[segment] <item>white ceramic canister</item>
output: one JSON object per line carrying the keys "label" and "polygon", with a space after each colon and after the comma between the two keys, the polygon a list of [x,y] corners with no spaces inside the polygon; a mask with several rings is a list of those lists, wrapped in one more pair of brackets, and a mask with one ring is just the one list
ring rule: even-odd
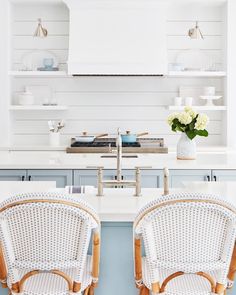
{"label": "white ceramic canister", "polygon": [[26,86],[24,92],[20,93],[18,96],[18,101],[19,105],[33,105],[34,103],[34,98],[33,94],[29,91],[27,87]]}
{"label": "white ceramic canister", "polygon": [[53,147],[58,146],[56,147],[60,146],[60,132],[50,132],[49,135],[49,142],[50,146],[55,146]]}
{"label": "white ceramic canister", "polygon": [[193,102],[193,98],[191,97],[185,97],[185,106],[192,106]]}
{"label": "white ceramic canister", "polygon": [[182,97],[175,97],[174,100],[174,105],[177,106],[181,106],[182,104]]}

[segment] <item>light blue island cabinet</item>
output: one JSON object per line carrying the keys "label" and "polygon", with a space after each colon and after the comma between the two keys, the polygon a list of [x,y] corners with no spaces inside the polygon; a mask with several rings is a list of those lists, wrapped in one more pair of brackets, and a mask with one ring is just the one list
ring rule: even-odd
{"label": "light blue island cabinet", "polygon": [[[36,169],[30,170],[22,169],[20,170],[0,170],[0,181],[50,181],[56,181],[57,187],[64,187],[67,185],[88,185],[97,186],[97,171],[93,169],[81,169],[77,170],[65,169]],[[236,170],[221,170],[199,169],[180,169],[176,170],[170,169],[170,187],[180,187],[183,181],[236,181]],[[143,188],[158,188],[163,186],[163,171],[160,169],[147,169],[141,171],[141,184]],[[134,179],[136,171],[127,169],[122,171],[122,175],[123,179]],[[116,177],[116,171],[107,169],[108,170],[104,170],[104,179],[109,180],[114,180]]]}
{"label": "light blue island cabinet", "polygon": [[[141,186],[144,188],[157,188],[162,187],[163,181],[163,174],[162,170],[142,170],[141,173]],[[83,170],[74,170],[73,177],[74,181],[74,185],[91,185],[96,187],[97,185],[97,171],[95,170],[91,170],[85,169]],[[115,180],[116,178],[116,170],[104,170],[103,175],[104,173],[104,179],[107,180]],[[135,170],[123,170],[122,173],[122,178],[128,180],[135,179]]]}
{"label": "light blue island cabinet", "polygon": [[101,250],[100,273],[99,283],[98,287],[95,291],[95,295],[122,295],[120,294],[134,295],[138,294],[135,285],[134,277],[133,256],[133,224],[130,222],[103,222],[101,230]]}

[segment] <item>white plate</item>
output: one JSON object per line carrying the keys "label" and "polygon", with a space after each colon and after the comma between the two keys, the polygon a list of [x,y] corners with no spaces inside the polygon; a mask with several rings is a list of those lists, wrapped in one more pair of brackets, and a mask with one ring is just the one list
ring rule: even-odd
{"label": "white plate", "polygon": [[54,61],[53,68],[58,67],[59,61],[58,63],[58,58],[52,52],[45,50],[35,50],[25,54],[22,58],[22,62],[24,69],[24,70],[33,71],[37,71],[39,67],[40,68],[44,67],[43,60],[46,58],[52,58]]}
{"label": "white plate", "polygon": [[200,96],[201,99],[208,100],[217,100],[223,97],[221,96]]}
{"label": "white plate", "polygon": [[213,58],[200,49],[186,49],[188,50],[183,50],[178,54],[176,59],[176,63],[182,64],[185,69],[185,70],[194,71],[204,71],[212,69],[214,63]]}

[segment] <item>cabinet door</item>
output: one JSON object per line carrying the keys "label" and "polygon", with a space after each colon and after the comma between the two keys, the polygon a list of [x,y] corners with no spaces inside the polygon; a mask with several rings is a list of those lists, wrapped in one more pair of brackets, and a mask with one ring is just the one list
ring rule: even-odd
{"label": "cabinet door", "polygon": [[[163,170],[141,170],[141,187],[144,188],[156,188],[163,187]],[[135,170],[126,170],[122,171],[122,176],[123,174],[124,179],[129,180],[135,180]]]}
{"label": "cabinet door", "polygon": [[26,170],[0,170],[0,181],[22,181],[26,180]]}
{"label": "cabinet door", "polygon": [[212,180],[215,181],[236,181],[236,170],[213,170],[212,173]]}
{"label": "cabinet door", "polygon": [[[91,170],[85,169],[87,170],[74,170],[73,173],[74,181],[74,185],[79,185],[77,186],[84,185],[88,185],[92,186],[97,187],[97,170]],[[116,175],[116,171],[114,170],[104,170],[103,172],[103,176],[104,180],[114,180]]]}
{"label": "cabinet door", "polygon": [[28,170],[28,175],[27,179],[30,181],[56,181],[56,185],[58,188],[62,188],[66,186],[67,185],[72,185],[72,170]]}
{"label": "cabinet door", "polygon": [[211,179],[211,170],[170,170],[170,186],[174,188],[177,187],[181,187],[183,182],[200,181],[210,181]]}

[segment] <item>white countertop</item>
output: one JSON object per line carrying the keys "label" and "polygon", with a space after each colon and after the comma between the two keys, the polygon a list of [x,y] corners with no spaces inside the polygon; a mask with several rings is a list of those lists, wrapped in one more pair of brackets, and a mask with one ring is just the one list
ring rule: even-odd
{"label": "white countertop", "polygon": [[[161,196],[163,192],[163,189],[142,189],[142,197],[133,197],[134,192],[134,188],[116,189],[104,189],[104,197],[96,197],[96,188],[94,191],[87,194],[73,194],[74,198],[81,198],[87,202],[96,210],[100,217],[101,221],[106,222],[132,222],[140,208],[142,207],[152,200]],[[236,200],[235,196],[236,186],[236,182],[190,182],[184,183],[184,187],[179,189],[171,189],[169,193],[186,192],[200,192],[210,194],[219,195],[221,198],[230,202],[236,207]],[[26,192],[49,191],[64,192],[64,189],[55,189],[55,182],[0,182],[0,201],[4,200],[12,194]]]}
{"label": "white countertop", "polygon": [[[0,169],[87,169],[88,166],[104,166],[105,169],[116,169],[116,158],[111,158],[105,159],[100,157],[103,154],[67,154],[62,151],[0,151]],[[163,167],[167,167],[170,169],[236,169],[236,151],[219,152],[215,151],[216,152],[198,152],[196,160],[177,160],[174,152],[167,154],[138,154],[138,158],[134,158],[130,159],[124,158],[122,164],[122,169],[133,169],[137,166],[148,166],[153,167],[150,169],[163,169]]]}

